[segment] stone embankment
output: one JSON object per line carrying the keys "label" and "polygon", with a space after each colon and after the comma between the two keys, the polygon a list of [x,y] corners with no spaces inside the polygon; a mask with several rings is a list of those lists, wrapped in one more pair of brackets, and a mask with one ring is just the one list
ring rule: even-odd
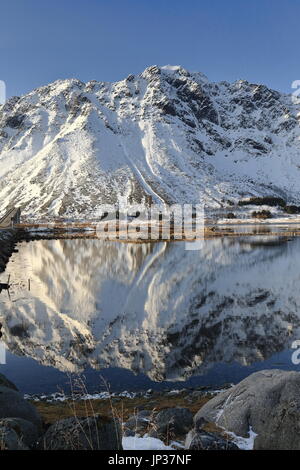
{"label": "stone embankment", "polygon": [[16,243],[19,241],[20,237],[20,231],[16,229],[7,229],[9,230],[0,229],[0,273],[4,271],[7,263],[11,255],[15,249]]}

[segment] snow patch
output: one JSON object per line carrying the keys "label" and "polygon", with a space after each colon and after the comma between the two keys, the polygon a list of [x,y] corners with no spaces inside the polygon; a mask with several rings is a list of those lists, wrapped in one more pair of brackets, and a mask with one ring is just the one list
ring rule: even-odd
{"label": "snow patch", "polygon": [[182,444],[175,442],[171,442],[169,446],[165,445],[162,441],[156,438],[150,437],[146,435],[142,437],[139,436],[123,437],[122,442],[124,450],[173,450],[179,447],[183,447]]}
{"label": "snow patch", "polygon": [[246,438],[239,436],[238,437],[235,433],[226,431],[227,434],[233,438],[233,442],[242,450],[253,450],[254,446],[254,441],[258,434],[253,431],[252,427],[250,427],[249,432],[249,436],[250,437]]}

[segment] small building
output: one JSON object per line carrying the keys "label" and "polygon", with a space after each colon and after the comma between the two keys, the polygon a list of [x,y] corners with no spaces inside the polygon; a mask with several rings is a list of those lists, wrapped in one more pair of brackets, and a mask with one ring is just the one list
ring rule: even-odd
{"label": "small building", "polygon": [[15,208],[15,211],[11,218],[11,225],[19,224],[20,223],[21,215],[21,209],[19,208]]}

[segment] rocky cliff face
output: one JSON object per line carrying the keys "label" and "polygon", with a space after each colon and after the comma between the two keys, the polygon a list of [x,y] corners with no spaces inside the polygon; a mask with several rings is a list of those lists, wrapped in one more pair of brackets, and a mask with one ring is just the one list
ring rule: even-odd
{"label": "rocky cliff face", "polygon": [[24,206],[23,213],[28,216],[50,217],[57,216],[89,218],[99,216],[99,206],[104,203],[161,202],[171,203],[196,202],[203,198],[208,209],[217,208],[251,195],[274,195],[282,197],[289,203],[300,203],[299,107],[293,104],[290,97],[269,89],[262,85],[251,84],[246,81],[211,83],[202,73],[191,73],[180,67],[163,67],[151,66],[138,76],[131,75],[119,82],[109,83],[92,81],[85,84],[75,79],[58,81],[35,90],[25,96],[12,98],[0,108],[0,189],[1,211],[11,204]]}

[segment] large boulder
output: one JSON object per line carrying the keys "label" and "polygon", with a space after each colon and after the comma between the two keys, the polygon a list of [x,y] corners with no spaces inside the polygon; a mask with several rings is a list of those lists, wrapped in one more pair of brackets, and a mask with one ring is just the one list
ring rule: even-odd
{"label": "large boulder", "polygon": [[203,420],[214,423],[221,427],[242,437],[248,437],[251,431],[257,434],[254,443],[254,449],[263,449],[300,450],[300,373],[278,370],[264,370],[251,375],[233,387],[221,393],[208,402],[199,410],[194,419],[196,430],[201,428]]}
{"label": "large boulder", "polygon": [[164,440],[174,439],[176,437],[185,435],[193,426],[193,415],[188,408],[183,408],[177,407],[175,408],[167,408],[162,410],[158,413],[154,419],[154,425],[153,429],[148,434],[153,437],[158,437]]}
{"label": "large boulder", "polygon": [[40,430],[42,422],[40,417],[35,407],[23,398],[22,394],[12,389],[5,386],[0,386],[0,418],[21,418],[28,421],[32,423]]}
{"label": "large boulder", "polygon": [[13,430],[18,436],[20,442],[24,445],[28,447],[34,447],[38,441],[39,433],[37,427],[32,423],[28,421],[21,418],[5,418],[0,420],[0,428],[5,428]]}
{"label": "large boulder", "polygon": [[40,445],[40,449],[51,450],[122,450],[122,445],[121,428],[119,422],[112,418],[102,417],[96,414],[94,417],[78,418],[73,417],[61,420],[50,426],[46,432]]}

